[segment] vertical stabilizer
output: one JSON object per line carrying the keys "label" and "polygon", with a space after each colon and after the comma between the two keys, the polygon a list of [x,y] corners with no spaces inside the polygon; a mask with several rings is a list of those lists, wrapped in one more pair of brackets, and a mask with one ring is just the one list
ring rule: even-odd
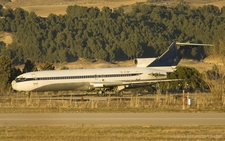
{"label": "vertical stabilizer", "polygon": [[[187,49],[192,47],[201,46],[213,46],[209,44],[202,44],[186,43],[179,43],[173,42],[169,47],[162,55],[157,58],[147,66],[149,67],[166,66],[177,66],[177,65],[180,61],[182,57],[182,56]],[[177,45],[179,46],[176,46]]]}
{"label": "vertical stabilizer", "polygon": [[179,62],[181,58],[181,53],[178,52],[181,52],[181,49],[180,49],[177,50],[176,46],[176,42],[173,42],[165,52],[154,61],[148,65],[148,67],[163,66],[176,66]]}

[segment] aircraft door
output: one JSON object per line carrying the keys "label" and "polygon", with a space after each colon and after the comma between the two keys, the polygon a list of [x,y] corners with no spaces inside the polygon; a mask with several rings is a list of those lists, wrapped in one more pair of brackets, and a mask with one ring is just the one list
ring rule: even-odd
{"label": "aircraft door", "polygon": [[95,80],[98,80],[98,76],[99,75],[95,74]]}
{"label": "aircraft door", "polygon": [[38,83],[37,79],[36,74],[32,74],[33,81],[33,85],[38,85]]}
{"label": "aircraft door", "polygon": [[140,80],[140,74],[137,74],[136,76],[136,80]]}

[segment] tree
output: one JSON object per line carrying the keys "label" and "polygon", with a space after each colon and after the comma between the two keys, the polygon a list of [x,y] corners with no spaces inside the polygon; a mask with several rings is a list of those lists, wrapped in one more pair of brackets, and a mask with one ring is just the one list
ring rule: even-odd
{"label": "tree", "polygon": [[13,13],[13,9],[9,8],[10,9],[2,9],[2,14],[5,18],[9,17],[7,18],[13,19],[14,17]]}
{"label": "tree", "polygon": [[102,13],[103,20],[107,20],[107,19],[111,18],[112,11],[113,10],[108,7],[103,7],[102,10],[101,15]]}
{"label": "tree", "polygon": [[69,70],[69,67],[65,66],[64,66],[59,69],[61,70]]}
{"label": "tree", "polygon": [[20,69],[18,68],[13,67],[12,69],[11,67],[11,72],[9,80],[9,82],[11,82],[18,76],[22,73]]}
{"label": "tree", "polygon": [[103,60],[107,60],[108,55],[107,54],[105,50],[101,48],[98,52],[98,57],[95,57],[95,58]]}
{"label": "tree", "polygon": [[224,5],[221,9],[221,15],[223,15],[224,17],[225,13],[225,7]]}
{"label": "tree", "polygon": [[[100,58],[106,60],[122,60],[137,57],[154,57],[165,51],[168,46],[172,41],[204,43],[211,43],[225,36],[225,27],[224,8],[219,11],[217,7],[211,6],[200,7],[192,10],[189,6],[181,4],[174,7],[161,6],[138,3],[134,5],[131,12],[124,12],[123,7],[113,10],[105,6],[101,11],[97,8],[90,8],[78,6],[69,6],[66,15],[59,15],[51,14],[45,18],[37,16],[34,12],[29,13],[20,8],[12,9],[1,9],[0,30],[12,33],[13,42],[6,47],[0,42],[0,53],[4,55],[7,54],[11,59],[13,64],[24,64],[27,58],[40,62],[55,62],[74,61],[80,57],[88,59],[93,58]],[[197,57],[202,55],[199,54],[200,50],[194,50],[190,55]],[[201,50],[201,54],[205,54],[204,50]]]}
{"label": "tree", "polygon": [[214,98],[215,102],[220,102],[222,101],[222,97],[224,93],[225,87],[224,82],[225,84],[225,72],[224,68],[225,64],[225,43],[224,39],[220,40],[218,41],[220,42],[215,43],[213,47],[210,47],[210,49],[208,49],[208,54],[211,59],[214,63],[214,65],[211,71],[208,71],[204,72],[205,75],[204,79],[208,85]]}
{"label": "tree", "polygon": [[167,83],[167,84],[171,85],[171,89],[186,89],[187,85],[189,90],[202,90],[205,86],[205,84],[203,80],[202,76],[197,69],[193,68],[186,67],[180,66],[179,66],[175,72],[169,74],[168,77],[170,79],[182,79],[182,81],[178,81]]}
{"label": "tree", "polygon": [[95,7],[96,8],[92,7],[90,8],[88,8],[87,12],[88,10],[88,19],[93,19],[97,18],[100,12],[99,8]]}
{"label": "tree", "polygon": [[0,10],[3,9],[3,5],[1,3],[0,6]]}
{"label": "tree", "polygon": [[77,6],[79,5],[76,5],[72,6],[68,6],[66,10],[67,15],[71,17],[78,17],[83,18],[87,17],[88,12],[87,12],[89,8],[85,7]]}
{"label": "tree", "polygon": [[55,70],[55,68],[52,63],[47,62],[47,63],[44,64],[44,66],[41,66],[41,70]]}
{"label": "tree", "polygon": [[119,8],[115,8],[113,11],[113,14],[117,16],[123,15],[124,13],[124,9],[121,7],[117,7]]}
{"label": "tree", "polygon": [[22,72],[24,73],[28,72],[37,71],[37,69],[35,63],[30,60],[26,60],[24,67]]}
{"label": "tree", "polygon": [[9,85],[10,81],[9,83],[11,72],[11,62],[9,58],[5,56],[0,56],[0,66],[1,64],[0,71],[0,81],[1,79],[0,87],[0,91],[3,91],[7,89]]}
{"label": "tree", "polygon": [[[25,20],[25,18],[29,15],[29,13],[23,9],[21,8],[16,8],[15,10],[13,10],[13,14],[14,15],[16,20],[18,20],[17,22],[20,22],[21,20]],[[33,13],[33,12],[32,13]],[[19,20],[20,20],[20,21]],[[19,23],[18,23],[19,24]]]}

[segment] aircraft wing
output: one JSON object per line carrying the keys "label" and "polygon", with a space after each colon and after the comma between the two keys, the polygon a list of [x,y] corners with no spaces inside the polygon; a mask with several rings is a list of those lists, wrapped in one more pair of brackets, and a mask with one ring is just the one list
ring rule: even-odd
{"label": "aircraft wing", "polygon": [[141,81],[129,81],[121,82],[123,81],[119,82],[121,81],[115,82],[98,82],[90,83],[90,85],[91,85],[95,88],[111,87],[113,87],[127,85],[140,84],[147,85],[145,86],[149,85],[162,82],[166,82],[177,81],[181,81],[184,79],[165,79],[159,80],[161,79],[154,79],[156,80]]}
{"label": "aircraft wing", "polygon": [[131,84],[143,84],[141,83],[146,84],[156,83],[165,82],[178,81],[184,80],[182,79],[161,79],[163,80],[157,79],[159,80],[155,79],[155,80],[143,81],[139,81],[127,82],[123,82],[124,85]]}

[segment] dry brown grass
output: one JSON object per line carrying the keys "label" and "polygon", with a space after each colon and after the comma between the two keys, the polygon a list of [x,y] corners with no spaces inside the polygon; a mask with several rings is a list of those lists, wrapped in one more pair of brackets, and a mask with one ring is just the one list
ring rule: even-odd
{"label": "dry brown grass", "polygon": [[208,58],[203,61],[191,60],[186,59],[182,59],[179,64],[179,66],[183,66],[195,68],[201,73],[207,70],[211,70],[214,64],[212,63],[214,62],[209,61],[210,59]]}
{"label": "dry brown grass", "polygon": [[[60,14],[65,14],[66,12],[66,8],[70,5],[75,5],[91,7],[97,7],[100,9],[101,9],[105,6],[112,8],[115,8],[121,6],[126,6],[134,4],[138,2],[145,2],[148,0],[93,0],[84,0],[86,1],[80,0],[69,0],[71,1],[65,0],[53,0],[55,1],[47,0],[16,0],[12,2],[6,4],[6,7],[16,8],[17,7],[21,7],[29,12],[34,11],[37,15],[42,16],[47,16],[51,13],[59,15]],[[220,8],[225,5],[225,1],[212,0],[204,1],[206,0],[197,1],[197,2],[193,0],[186,0],[186,1],[189,5],[193,7],[197,7],[207,5],[214,5],[219,7]],[[167,1],[167,3],[173,3],[177,4],[178,3],[176,0],[176,2],[172,0],[171,1]],[[163,5],[166,2],[162,2]]]}
{"label": "dry brown grass", "polygon": [[221,8],[224,6],[225,6],[225,1],[224,0],[220,1],[216,0],[217,1],[211,1],[203,2],[205,1],[201,2],[189,2],[188,4],[192,7],[197,7],[195,8],[200,7],[201,7],[205,5],[213,5],[218,7]]}
{"label": "dry brown grass", "polygon": [[91,7],[97,7],[100,9],[101,9],[105,6],[112,8],[115,8],[124,5],[129,5],[134,4],[137,2],[146,2],[146,0],[93,0],[84,0],[86,1],[80,0],[74,0],[70,1],[64,0],[57,0],[53,1],[49,0],[38,0],[40,1],[34,0],[17,0],[10,3],[7,3],[6,6],[9,7],[15,8],[16,7],[21,7],[29,12],[34,11],[37,15],[42,16],[47,16],[51,13],[58,14],[65,14],[66,12],[66,8],[70,5],[75,5]]}
{"label": "dry brown grass", "polygon": [[[36,126],[0,126],[0,139],[10,141],[21,141],[19,140],[27,141],[46,140],[59,141],[63,140],[96,141],[115,141],[113,140],[131,141],[142,140],[140,141],[159,140],[172,140],[176,141],[185,140],[197,140],[201,141],[210,140],[225,140],[225,125],[213,125],[171,126],[155,126],[150,125],[128,126],[123,125],[123,126],[114,125],[110,126],[104,125],[79,125],[67,126],[42,126],[44,125]],[[223,97],[223,105],[218,105],[212,102],[212,95],[208,94],[195,94],[190,96],[194,98],[192,107],[187,107],[184,111],[182,108],[182,99],[177,99],[171,95],[167,95],[163,101],[158,98],[163,95],[153,95],[156,100],[144,100],[139,97],[133,97],[129,100],[125,101],[119,99],[114,102],[111,98],[107,101],[101,101],[97,100],[85,101],[59,100],[47,100],[33,99],[41,96],[37,93],[33,93],[29,99],[24,96],[26,95],[14,94],[4,100],[0,98],[0,113],[63,113],[67,112],[71,113],[86,112],[138,112],[190,112],[203,112],[214,111],[225,112],[225,94]],[[47,97],[52,95],[45,93],[47,94],[40,95]],[[25,98],[21,100],[15,99],[16,98]]]}
{"label": "dry brown grass", "polygon": [[0,136],[1,140],[6,141],[4,140],[11,141],[21,141],[19,140],[25,141],[48,140],[55,141],[55,140],[59,141],[63,140],[63,141],[67,140],[82,141],[113,141],[117,140],[122,141],[133,141],[166,140],[180,141],[181,140],[196,140],[200,141],[211,140],[225,140],[225,125],[218,125],[204,126],[206,125],[198,126],[123,126],[91,125],[88,126],[84,125],[76,125],[74,126],[24,126],[20,127],[18,126],[4,127],[0,127]]}
{"label": "dry brown grass", "polygon": [[[80,96],[80,101],[73,100],[71,96],[68,100],[63,99],[54,100],[52,96],[46,96],[44,97],[50,99],[46,100],[38,98],[43,96],[33,95],[29,98],[24,96],[15,95],[6,97],[4,99],[0,99],[0,113],[58,113],[89,112],[208,112],[210,111],[225,112],[225,94],[222,98],[222,101],[218,102],[219,101],[214,101],[212,94],[196,94],[198,93],[189,95],[193,100],[192,106],[187,106],[187,98],[185,101],[185,110],[183,110],[182,103],[182,97],[178,98],[173,95],[151,95],[150,97],[146,96],[145,99],[141,97],[130,97],[125,100],[122,98],[115,99],[114,97],[107,97],[104,101],[97,99],[99,98],[94,99],[93,97],[88,101],[82,101]],[[164,99],[160,98],[164,97]]]}
{"label": "dry brown grass", "polygon": [[7,47],[7,45],[12,43],[12,34],[7,32],[0,31],[0,41],[3,41],[6,45]]}
{"label": "dry brown grass", "polygon": [[114,63],[110,63],[102,60],[98,60],[93,62],[93,61],[81,58],[78,58],[80,59],[75,62],[65,63],[58,63],[54,64],[55,68],[58,69],[59,69],[64,66],[68,67],[70,69],[74,69],[91,68],[105,68],[110,67],[108,68],[113,67],[122,67],[135,66],[133,62],[133,60],[121,61],[117,61]]}
{"label": "dry brown grass", "polygon": [[[81,58],[76,61],[74,62],[65,63],[67,62],[63,63],[55,63],[52,65],[56,67],[54,68],[57,70],[63,69],[61,68],[66,67],[70,69],[78,69],[95,68],[105,68],[120,67],[124,67],[135,66],[133,62],[133,60],[119,61],[117,61],[114,63],[107,62],[102,60],[97,60],[99,61],[93,62],[93,61]],[[40,64],[36,64],[39,71],[40,69],[41,71],[41,66],[45,65],[43,64],[45,63],[38,63]],[[20,69],[21,71],[24,67],[24,63],[23,65],[19,65],[15,66],[15,67]]]}

